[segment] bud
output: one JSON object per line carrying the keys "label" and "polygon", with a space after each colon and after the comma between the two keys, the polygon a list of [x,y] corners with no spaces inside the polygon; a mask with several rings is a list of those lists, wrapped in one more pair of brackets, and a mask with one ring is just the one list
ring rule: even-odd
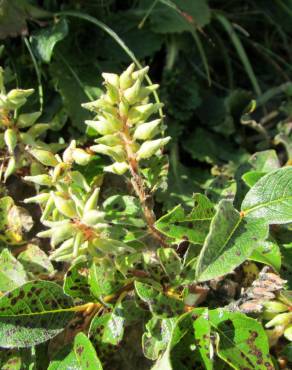
{"label": "bud", "polygon": [[146,140],[150,139],[157,134],[158,130],[157,129],[158,125],[161,123],[161,119],[158,119],[145,123],[142,124],[137,127],[134,133],[134,139],[142,140]]}
{"label": "bud", "polygon": [[48,201],[50,197],[49,193],[39,193],[41,194],[37,194],[36,196],[24,199],[24,203],[26,204],[33,203],[40,204]]}
{"label": "bud", "polygon": [[69,223],[56,227],[50,230],[52,230],[51,240],[51,244],[53,248],[65,240],[71,237],[75,230],[74,226],[70,223]]}
{"label": "bud", "polygon": [[13,152],[17,144],[17,133],[13,129],[9,128],[5,131],[4,135],[4,139],[10,153],[14,153]]}
{"label": "bud", "polygon": [[117,240],[109,239],[98,238],[93,241],[94,246],[106,253],[117,254],[128,252],[132,252],[136,250],[124,243]]}
{"label": "bud", "polygon": [[50,186],[52,185],[52,181],[50,176],[45,174],[41,174],[43,175],[29,176],[25,176],[24,179],[26,181],[32,182],[38,185],[46,186]]}
{"label": "bud", "polygon": [[20,107],[25,104],[27,99],[26,98],[31,95],[34,91],[34,89],[23,90],[21,89],[12,89],[7,95],[7,108],[10,109],[16,109]]}
{"label": "bud", "polygon": [[49,238],[51,237],[53,233],[53,229],[49,229],[42,231],[38,233],[37,234],[36,236],[40,238]]}
{"label": "bud", "polygon": [[102,76],[106,83],[107,83],[113,86],[117,89],[119,89],[119,76],[117,74],[109,73],[102,73]]}
{"label": "bud", "polygon": [[11,174],[15,172],[16,168],[16,161],[14,157],[11,157],[8,162],[4,175],[4,182],[6,182],[6,181]]}
{"label": "bud", "polygon": [[23,144],[27,145],[32,147],[36,145],[35,141],[33,137],[27,133],[21,132],[19,132],[20,140]]}
{"label": "bud", "polygon": [[135,104],[137,101],[138,100],[141,87],[141,80],[139,79],[137,79],[135,83],[129,88],[124,91],[124,96],[128,103],[131,105]]}
{"label": "bud", "polygon": [[95,225],[99,223],[104,222],[105,214],[104,212],[96,210],[90,210],[86,212],[85,211],[82,220],[86,225],[94,227]]}
{"label": "bud", "polygon": [[134,80],[139,79],[143,79],[148,72],[149,70],[149,66],[147,66],[139,70],[132,73],[132,77]]}
{"label": "bud", "polygon": [[73,151],[76,147],[76,141],[74,140],[73,139],[70,143],[70,144],[65,150],[63,153],[63,161],[66,163],[72,163],[73,161]]}
{"label": "bud", "polygon": [[82,232],[78,232],[75,237],[73,247],[73,252],[72,257],[75,258],[78,256],[79,249],[83,241],[83,234]]}
{"label": "bud", "polygon": [[78,171],[72,171],[71,173],[70,171],[70,176],[73,182],[77,184],[78,186],[82,188],[86,191],[89,192],[91,188],[90,187],[87,182],[84,176]]}
{"label": "bud", "polygon": [[38,137],[45,132],[50,128],[50,125],[45,123],[38,123],[40,124],[36,124],[30,128],[27,132],[28,135],[34,138],[36,138]]}
{"label": "bud", "polygon": [[74,238],[71,238],[66,240],[59,246],[59,248],[52,253],[49,258],[52,260],[59,261],[63,260],[59,258],[61,258],[69,255],[71,260],[72,258],[72,251],[74,243]]}
{"label": "bud", "polygon": [[132,84],[133,82],[132,73],[133,73],[135,68],[135,64],[133,63],[121,74],[120,79],[120,88],[124,90],[124,89],[128,89]]}
{"label": "bud", "polygon": [[159,84],[155,84],[141,88],[139,95],[139,100],[141,100],[141,101],[148,97],[148,96],[159,88]]}
{"label": "bud", "polygon": [[113,173],[118,175],[122,175],[128,170],[129,166],[126,162],[117,162],[111,165],[107,166],[104,167],[104,171]]}
{"label": "bud", "polygon": [[95,121],[87,120],[86,119],[85,124],[92,128],[96,131],[101,135],[106,135],[113,134],[117,132],[117,128],[110,122],[104,121]]}
{"label": "bud", "polygon": [[140,121],[144,121],[148,119],[152,114],[157,112],[164,105],[161,103],[148,103],[150,104],[146,104],[134,107],[130,109],[128,117],[131,123],[136,123]]}
{"label": "bud", "polygon": [[106,87],[107,91],[105,96],[105,100],[109,103],[113,105],[117,103],[118,103],[119,99],[119,93],[118,89],[113,86],[114,85],[106,84]]}
{"label": "bud", "polygon": [[72,155],[73,158],[76,163],[83,166],[88,164],[92,158],[92,155],[91,155],[84,150],[79,148],[77,148],[73,150]]}
{"label": "bud", "polygon": [[33,112],[35,113],[30,113],[20,114],[17,120],[17,127],[22,128],[26,128],[32,126],[37,120],[40,117],[41,113],[42,112]]}
{"label": "bud", "polygon": [[52,178],[52,182],[55,183],[57,181],[58,177],[62,175],[69,167],[70,169],[70,165],[66,163],[62,162],[60,163],[58,163],[58,164],[53,170]]}
{"label": "bud", "polygon": [[291,324],[285,329],[284,334],[285,338],[289,341],[292,342],[292,324]]}
{"label": "bud", "polygon": [[292,312],[287,312],[289,313],[285,313],[279,314],[276,316],[264,326],[267,328],[269,328],[274,326],[278,326],[280,325],[285,327],[286,326],[290,324],[292,320]]}
{"label": "bud", "polygon": [[44,165],[54,167],[59,163],[55,157],[51,152],[41,149],[30,149],[29,151],[31,155]]}
{"label": "bud", "polygon": [[52,196],[49,196],[49,198],[43,211],[42,212],[41,222],[44,222],[48,216],[52,213],[55,208],[55,205],[54,200]]}
{"label": "bud", "polygon": [[153,155],[160,149],[165,145],[168,143],[171,138],[170,137],[166,137],[166,138],[159,139],[151,141],[147,141],[143,143],[137,153],[137,156],[138,160],[142,159],[146,159],[151,157]]}
{"label": "bud", "polygon": [[126,117],[128,115],[129,105],[125,99],[123,98],[121,98],[121,100],[119,104],[119,113],[121,117]]}
{"label": "bud", "polygon": [[112,105],[101,97],[100,98],[94,101],[87,103],[85,103],[81,104],[82,107],[90,111],[92,111],[98,113],[101,111],[105,111],[109,113],[114,114],[116,110],[115,109]]}
{"label": "bud", "polygon": [[114,134],[110,135],[106,135],[102,137],[95,140],[95,142],[109,146],[114,146],[123,144],[121,139],[118,135]]}
{"label": "bud", "polygon": [[100,190],[100,188],[96,188],[87,200],[84,207],[84,215],[87,211],[88,212],[97,208],[97,204]]}
{"label": "bud", "polygon": [[63,197],[59,196],[52,192],[51,191],[51,196],[53,197],[55,205],[59,212],[65,216],[69,218],[75,218],[77,215],[76,208],[75,210],[74,202],[70,199],[64,199]]}
{"label": "bud", "polygon": [[111,147],[101,144],[97,145],[95,145],[89,148],[92,150],[92,151],[110,156],[111,157],[116,161],[118,162],[122,162],[125,161],[126,157],[126,154],[122,146],[116,145],[118,146]]}

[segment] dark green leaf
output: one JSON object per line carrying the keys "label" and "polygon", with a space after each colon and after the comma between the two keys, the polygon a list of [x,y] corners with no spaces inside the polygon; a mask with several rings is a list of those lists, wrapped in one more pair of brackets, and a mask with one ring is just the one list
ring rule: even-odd
{"label": "dark green leaf", "polygon": [[92,297],[90,293],[90,286],[88,282],[87,269],[87,264],[82,262],[77,263],[70,267],[65,276],[63,289],[64,289],[65,294],[75,298],[79,298],[88,301],[92,300]]}
{"label": "dark green leaf", "polygon": [[241,264],[250,256],[254,249],[261,245],[266,238],[268,233],[268,228],[264,219],[252,220],[241,217],[239,212],[235,210],[231,202],[223,199],[218,206],[217,212],[211,223],[210,230],[200,254],[196,272],[198,281],[205,281],[232,272],[234,268]]}
{"label": "dark green leaf", "polygon": [[202,27],[210,22],[210,10],[206,0],[198,0],[195,2],[190,2],[187,0],[160,0],[160,4],[157,4],[153,10],[150,17],[152,29],[156,32],[163,33],[168,33],[188,31],[196,27]]}
{"label": "dark green leaf", "polygon": [[141,299],[148,304],[151,311],[156,315],[163,318],[172,317],[176,316],[178,314],[182,313],[184,308],[184,304],[182,300],[166,295],[161,291],[155,287],[147,283],[143,283],[141,282],[135,281],[135,288],[136,292],[140,299]]}
{"label": "dark green leaf", "polygon": [[166,350],[173,328],[175,324],[176,320],[175,318],[162,319],[156,318],[158,317],[153,317],[146,325],[146,331],[142,337],[142,346],[144,355],[151,360],[156,360],[162,351]]}
{"label": "dark green leaf", "polygon": [[195,194],[193,198],[194,200],[194,208],[190,213],[186,215],[184,210],[181,205],[179,205],[158,220],[155,225],[157,229],[169,237],[173,238],[177,241],[184,240],[188,240],[196,244],[200,244],[203,243],[208,231],[210,222],[214,214],[213,204],[208,199],[208,198],[201,194]]}
{"label": "dark green leaf", "polygon": [[54,360],[50,364],[48,370],[102,370],[102,365],[91,342],[88,338],[84,333],[80,332],[75,337],[73,347],[71,351],[67,354],[64,350],[64,355],[60,352]]}
{"label": "dark green leaf", "polygon": [[265,241],[258,247],[254,250],[249,258],[249,259],[268,265],[272,267],[277,271],[279,271],[281,267],[281,254],[279,246],[273,241],[269,240]]}
{"label": "dark green leaf", "polygon": [[72,299],[64,294],[62,288],[54,283],[46,281],[29,282],[10,292],[0,298],[0,346],[5,348],[24,347],[29,347],[41,343],[50,339],[60,333],[71,319],[74,313],[70,311],[73,304]]}
{"label": "dark green leaf", "polygon": [[208,309],[206,309],[193,323],[194,332],[196,347],[202,362],[207,370],[213,370],[213,361],[211,353],[212,349],[211,336],[211,327],[209,321]]}
{"label": "dark green leaf", "polygon": [[246,184],[250,187],[254,186],[259,179],[263,177],[266,173],[267,172],[253,171],[247,171],[242,177],[242,178]]}
{"label": "dark green leaf", "polygon": [[31,37],[31,43],[33,50],[36,55],[42,62],[49,63],[52,57],[54,48],[56,44],[67,36],[68,32],[68,25],[66,19],[62,19],[52,26],[46,28],[38,31],[34,33]]}
{"label": "dark green leaf", "polygon": [[240,313],[228,312],[221,309],[217,309],[215,310],[209,311],[209,318],[211,326],[217,331],[219,336],[218,353],[219,357],[228,363],[233,369],[239,369],[248,368],[262,370],[271,370],[274,368],[269,354],[269,347],[267,337],[263,328],[257,321]]}

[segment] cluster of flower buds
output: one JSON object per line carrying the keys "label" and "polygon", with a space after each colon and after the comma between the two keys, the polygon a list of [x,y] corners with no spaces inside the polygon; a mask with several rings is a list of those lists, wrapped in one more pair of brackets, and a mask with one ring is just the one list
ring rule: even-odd
{"label": "cluster of flower buds", "polygon": [[3,69],[0,67],[0,149],[4,152],[2,160],[6,165],[6,169],[4,175],[4,182],[13,173],[18,169],[30,165],[31,167],[31,173],[36,173],[41,171],[38,165],[31,158],[25,147],[45,149],[56,152],[62,148],[63,144],[54,143],[49,145],[46,144],[39,139],[39,136],[49,129],[50,124],[44,123],[36,123],[41,114],[40,112],[18,114],[18,110],[26,103],[27,99],[34,91],[33,89],[24,90],[20,89],[16,89],[6,92],[3,75]]}
{"label": "cluster of flower buds", "polygon": [[287,340],[292,341],[292,320],[291,303],[284,297],[280,296],[278,300],[268,301],[263,304],[264,305],[263,318],[268,321],[265,326],[269,330],[266,330],[271,345],[275,345],[280,337],[283,335]]}
{"label": "cluster of flower buds", "polygon": [[129,249],[122,243],[109,239],[110,233],[110,225],[105,219],[105,213],[99,210],[97,205],[99,192],[99,188],[91,189],[84,176],[78,171],[74,170],[74,163],[85,165],[90,161],[92,156],[82,149],[76,148],[76,143],[74,140],[64,152],[62,158],[58,155],[54,155],[48,151],[40,149],[31,149],[29,153],[44,165],[51,168],[47,174],[42,174],[24,177],[25,180],[32,182],[39,186],[44,186],[45,190],[33,197],[25,199],[24,203],[35,203],[40,205],[42,209],[42,213],[41,222],[50,229],[38,233],[38,237],[51,239],[51,245],[54,250],[50,257],[52,260],[61,261],[71,261],[79,256],[88,254],[98,256],[108,253],[117,253]]}
{"label": "cluster of flower buds", "polygon": [[103,73],[104,82],[106,89],[105,93],[97,100],[89,103],[83,104],[83,107],[96,113],[95,119],[85,122],[88,126],[96,131],[100,136],[96,141],[97,145],[90,147],[92,151],[110,156],[114,162],[112,165],[105,167],[105,171],[121,174],[126,172],[133,161],[137,163],[141,160],[150,158],[154,155],[160,154],[162,147],[168,143],[170,137],[152,139],[162,134],[163,129],[161,119],[148,120],[152,115],[158,112],[162,105],[161,103],[154,103],[150,102],[149,95],[157,89],[158,85],[143,86],[143,81],[148,71],[149,66],[135,72],[135,65],[131,64],[120,76],[116,74],[108,73]]}

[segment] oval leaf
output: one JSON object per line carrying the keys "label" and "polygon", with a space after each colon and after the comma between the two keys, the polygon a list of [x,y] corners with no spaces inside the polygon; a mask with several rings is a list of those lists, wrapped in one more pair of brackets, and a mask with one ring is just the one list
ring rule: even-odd
{"label": "oval leaf", "polygon": [[29,347],[47,341],[61,332],[73,316],[73,312],[69,312],[73,304],[72,299],[64,294],[61,287],[52,282],[42,281],[29,282],[1,297],[0,300],[0,347],[8,348],[23,347]]}
{"label": "oval leaf", "polygon": [[284,167],[269,173],[260,179],[250,190],[246,195],[243,201],[241,209],[244,211],[247,217],[255,219],[264,218],[270,224],[282,224],[292,222],[292,167]]}
{"label": "oval leaf", "polygon": [[233,207],[232,202],[223,199],[218,206],[217,212],[211,223],[210,230],[200,254],[198,261],[196,276],[198,281],[205,281],[232,272],[234,268],[241,264],[250,256],[254,249],[258,247],[266,239],[268,232],[268,228],[264,220],[251,220],[241,216],[239,212]]}

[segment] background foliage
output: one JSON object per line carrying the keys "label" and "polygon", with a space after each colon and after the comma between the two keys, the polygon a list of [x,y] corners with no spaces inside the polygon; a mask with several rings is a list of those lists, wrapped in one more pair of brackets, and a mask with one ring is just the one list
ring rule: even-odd
{"label": "background foliage", "polygon": [[[224,321],[218,307],[236,304],[257,304],[253,289],[246,301],[238,302],[241,288],[251,289],[253,282],[266,280],[260,272],[264,265],[269,266],[285,280],[286,292],[291,288],[291,205],[278,201],[281,196],[291,197],[292,65],[291,43],[292,33],[292,1],[274,0],[242,1],[194,0],[63,0],[1,0],[0,5],[0,63],[3,68],[7,90],[18,87],[37,91],[28,100],[24,112],[41,111],[40,122],[50,124],[50,130],[41,135],[45,143],[57,143],[60,150],[75,138],[83,148],[93,143],[94,133],[83,124],[93,116],[80,105],[99,98],[102,87],[101,72],[121,73],[132,61],[150,66],[149,77],[160,85],[159,98],[165,104],[163,108],[165,136],[173,137],[166,149],[169,159],[168,187],[164,176],[155,195],[156,228],[177,247],[175,255],[169,247],[158,252],[165,279],[171,279],[174,288],[197,281],[208,293],[190,292],[202,300],[192,313],[185,312],[178,319],[173,317],[182,309],[179,296],[165,296],[160,285],[153,286],[147,281],[135,281],[136,299],[103,304],[110,309],[102,316],[96,315],[90,325],[73,322],[63,336],[56,336],[72,318],[72,299],[85,303],[111,294],[125,283],[121,272],[136,261],[118,261],[120,271],[111,272],[86,265],[82,260],[70,267],[48,260],[49,245],[32,239],[40,229],[40,210],[32,205],[26,206],[31,216],[22,207],[24,198],[34,195],[34,190],[13,175],[0,187],[3,197],[0,201],[1,217],[0,291],[7,294],[1,298],[0,309],[4,316],[0,333],[0,346],[4,348],[23,347],[23,337],[30,337],[32,348],[1,350],[0,355],[2,369],[66,369],[72,366],[82,369],[99,369],[103,366],[109,369],[121,368],[166,369],[190,369],[194,366],[209,369],[250,368],[267,369],[280,366],[282,361],[292,361],[291,346],[283,337],[269,352],[265,331],[252,309],[253,318],[246,316],[248,308],[224,313]],[[127,187],[118,176],[107,174],[103,180],[100,197],[104,209],[116,225],[125,214],[131,227],[144,228],[139,204],[129,196]],[[97,155],[91,165],[80,170],[90,183],[110,162],[106,157]],[[270,210],[265,210],[265,218],[253,208],[272,198],[278,203]],[[21,305],[29,307],[40,324],[29,329],[30,317]],[[144,262],[143,270],[161,282],[150,263]],[[215,257],[222,244],[226,247],[225,263]],[[149,183],[157,181],[160,174],[150,173],[143,172]],[[248,235],[257,236],[256,247],[245,241]],[[100,279],[106,272],[108,283],[100,292]],[[190,243],[199,247],[193,255],[185,252]],[[45,322],[56,322],[46,331],[40,329]],[[192,340],[199,348],[195,355],[189,344]],[[35,292],[32,280],[43,280]],[[14,299],[25,294],[24,302],[19,305]],[[47,291],[53,292],[53,300],[47,302]],[[261,344],[262,359],[257,357],[257,349]],[[229,330],[233,333],[232,344],[228,342]],[[81,271],[89,268],[89,280]],[[9,336],[15,327],[18,331],[18,336]],[[240,210],[248,214],[242,222]],[[86,349],[86,356],[79,351],[80,346]],[[142,336],[142,349],[136,344]],[[228,274],[223,280],[217,277]],[[278,282],[281,291],[284,283]],[[173,315],[163,315],[169,310]],[[229,273],[236,267],[236,274]]]}

